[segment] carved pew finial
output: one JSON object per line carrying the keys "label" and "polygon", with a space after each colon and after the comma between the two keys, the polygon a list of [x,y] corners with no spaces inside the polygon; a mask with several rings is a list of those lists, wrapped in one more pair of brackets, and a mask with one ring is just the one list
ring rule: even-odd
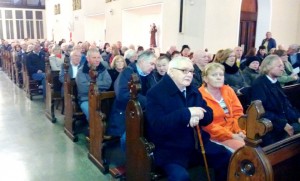
{"label": "carved pew finial", "polygon": [[257,100],[253,101],[247,110],[247,114],[239,118],[239,125],[241,128],[246,130],[246,140],[245,138],[246,145],[234,152],[231,158],[228,171],[228,180],[232,181],[239,180],[258,180],[273,181],[273,174],[272,167],[270,163],[266,158],[262,149],[259,145],[261,141],[261,137],[272,129],[272,123],[268,120],[261,117],[265,112],[263,107],[261,101]]}
{"label": "carved pew finial", "polygon": [[130,91],[130,93],[131,99],[135,100],[137,99],[137,95],[140,90],[141,90],[141,86],[139,78],[137,74],[135,73],[134,72],[131,76],[131,78],[129,82],[128,83],[128,87]]}
{"label": "carved pew finial", "polygon": [[265,113],[265,111],[262,105],[261,101],[257,100],[252,102],[252,103],[247,110],[247,114],[239,118],[239,125],[241,128],[246,130],[246,144],[258,145],[262,140],[261,141],[261,136],[265,135],[268,132],[272,130],[272,122],[268,120],[260,117]]}
{"label": "carved pew finial", "polygon": [[89,89],[90,88],[89,92],[93,95],[96,95],[94,94],[98,93],[98,87],[96,83],[96,78],[97,80],[98,73],[96,69],[96,66],[92,65],[90,65],[89,75],[91,79],[90,80],[90,85]]}

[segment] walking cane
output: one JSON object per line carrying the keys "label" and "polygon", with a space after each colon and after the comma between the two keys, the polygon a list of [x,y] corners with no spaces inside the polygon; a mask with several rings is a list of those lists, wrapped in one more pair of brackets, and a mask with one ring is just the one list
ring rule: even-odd
{"label": "walking cane", "polygon": [[207,174],[208,181],[211,181],[209,173],[209,170],[206,158],[205,151],[202,138],[199,125],[196,126],[197,130],[198,137],[200,144],[200,146],[203,157],[206,170],[206,174]]}

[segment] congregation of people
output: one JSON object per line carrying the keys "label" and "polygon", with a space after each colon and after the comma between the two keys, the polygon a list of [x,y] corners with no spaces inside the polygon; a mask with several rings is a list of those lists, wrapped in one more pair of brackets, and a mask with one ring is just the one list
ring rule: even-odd
{"label": "congregation of people", "polygon": [[[300,57],[300,45],[296,44],[289,45],[287,49],[282,45],[277,45],[276,41],[272,36],[271,32],[267,32],[266,37],[262,42],[257,51],[254,47],[245,52],[241,46],[223,48],[214,54],[204,50],[193,49],[188,45],[183,45],[179,50],[173,44],[166,53],[159,53],[157,48],[144,49],[141,45],[137,47],[133,45],[123,46],[121,40],[113,44],[107,43],[99,46],[95,43],[83,42],[67,42],[63,39],[59,42],[25,40],[21,42],[15,41],[10,44],[5,39],[0,46],[0,51],[9,50],[15,58],[15,62],[18,68],[18,73],[21,73],[23,64],[27,68],[30,78],[38,81],[42,91],[45,96],[45,57],[48,53],[51,70],[60,71],[59,80],[63,84],[65,71],[63,65],[65,58],[71,60],[68,73],[71,78],[75,79],[78,92],[78,103],[88,122],[89,122],[89,87],[91,79],[88,71],[94,66],[97,73],[96,84],[100,92],[109,91],[115,91],[115,99],[111,110],[105,136],[121,137],[121,146],[125,152],[126,132],[126,106],[130,98],[129,82],[133,73],[137,74],[140,80],[141,88],[137,98],[142,108],[146,113],[147,138],[155,145],[154,156],[156,165],[166,173],[169,180],[180,181],[189,180],[188,168],[192,165],[204,165],[199,141],[196,136],[196,127],[200,128],[207,158],[208,165],[215,170],[215,180],[227,180],[227,168],[232,153],[245,145],[246,131],[239,127],[238,120],[246,111],[239,99],[241,95],[245,96],[248,102],[260,99],[265,110],[263,117],[269,119],[273,125],[273,130],[264,136],[262,145],[266,146],[300,132],[300,112],[293,107],[283,91],[284,86],[300,83],[299,79]],[[62,97],[64,90],[62,85]]]}

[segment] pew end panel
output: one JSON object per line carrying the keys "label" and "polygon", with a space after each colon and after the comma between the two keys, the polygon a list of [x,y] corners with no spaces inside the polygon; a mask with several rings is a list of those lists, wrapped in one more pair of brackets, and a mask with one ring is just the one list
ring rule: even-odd
{"label": "pew end panel", "polygon": [[81,131],[83,131],[79,129],[83,126],[82,122],[86,120],[85,116],[82,112],[77,102],[77,89],[75,79],[71,79],[68,72],[69,66],[70,66],[69,59],[65,59],[64,66],[64,108],[65,116],[64,121],[65,119],[64,130],[65,134],[74,142],[78,142],[78,138],[77,134]]}
{"label": "pew end panel", "polygon": [[[268,120],[260,118],[264,114],[264,110],[260,101],[254,101],[247,110],[247,114],[243,116],[239,119],[239,124],[242,129],[246,129],[247,132],[245,141],[246,145],[235,152],[232,156],[229,164],[228,173],[228,181],[247,180],[259,180],[263,181],[284,180],[294,180],[294,178],[299,178],[300,175],[298,171],[298,166],[300,155],[300,135],[295,135],[263,148],[259,145],[261,142],[261,137],[272,129],[272,123]],[[289,171],[288,175],[285,174]]]}

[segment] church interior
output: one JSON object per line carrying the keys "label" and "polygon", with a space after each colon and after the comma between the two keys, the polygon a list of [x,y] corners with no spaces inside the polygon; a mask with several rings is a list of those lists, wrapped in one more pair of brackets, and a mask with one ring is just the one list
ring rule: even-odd
{"label": "church interior", "polygon": [[[192,76],[191,80],[185,77],[184,81],[191,81],[182,89],[188,92],[190,86],[194,86],[202,99],[201,87],[210,85],[208,76],[204,73],[208,64],[213,63],[221,64],[223,86],[231,87],[238,104],[233,106],[236,112],[231,110],[229,103],[225,101],[226,94],[220,94],[221,100],[213,99],[224,112],[224,122],[232,118],[228,115],[241,111],[239,115],[234,117],[236,126],[243,130],[236,133],[229,133],[233,136],[241,134],[243,145],[236,149],[210,138],[211,142],[224,146],[231,154],[226,177],[227,181],[250,180],[299,180],[300,142],[300,16],[300,0],[114,0],[0,0],[0,171],[0,180],[7,181],[107,181],[111,180],[130,181],[170,180],[169,173],[156,165],[155,159],[161,146],[149,135],[149,125],[161,126],[165,123],[150,124],[148,110],[150,92],[167,76],[178,85],[174,77],[181,73],[185,76]],[[276,75],[273,83],[268,73],[266,77],[274,84],[279,84],[278,92],[274,91],[275,87],[264,87],[273,94],[264,96],[269,104],[279,95],[282,100],[276,104],[287,118],[280,118],[278,122],[270,120],[268,107],[264,101],[253,101],[256,79],[263,74],[268,71]],[[191,180],[216,180],[220,178],[216,169],[211,167],[211,161],[206,162],[205,150],[200,150],[201,166],[189,166],[188,171]],[[237,89],[227,78],[227,70],[241,73],[235,81],[243,77],[246,68],[256,73],[255,78],[242,78],[245,84]],[[204,109],[203,115],[192,133],[197,148],[203,149],[202,136],[201,120],[206,112]],[[278,130],[277,123],[286,137],[265,145],[265,135]],[[281,64],[277,66],[282,75],[276,74],[276,67],[271,70],[265,62],[275,56],[280,59]],[[121,125],[113,125],[112,119],[122,120],[122,134],[109,134],[111,127]],[[180,57],[185,57],[193,69],[175,67],[182,64],[170,63]],[[189,117],[187,127],[192,127],[193,112],[187,107],[189,94],[184,92],[184,98]],[[292,119],[294,112],[298,116],[295,122],[285,124],[279,121]],[[233,56],[233,68],[228,67],[227,62]],[[287,114],[286,106],[294,110],[293,114]],[[146,97],[145,107],[141,96]],[[155,72],[157,76],[149,77]],[[180,72],[173,76],[174,71]],[[171,140],[173,136],[166,136]],[[180,181],[180,177],[173,179]]]}

